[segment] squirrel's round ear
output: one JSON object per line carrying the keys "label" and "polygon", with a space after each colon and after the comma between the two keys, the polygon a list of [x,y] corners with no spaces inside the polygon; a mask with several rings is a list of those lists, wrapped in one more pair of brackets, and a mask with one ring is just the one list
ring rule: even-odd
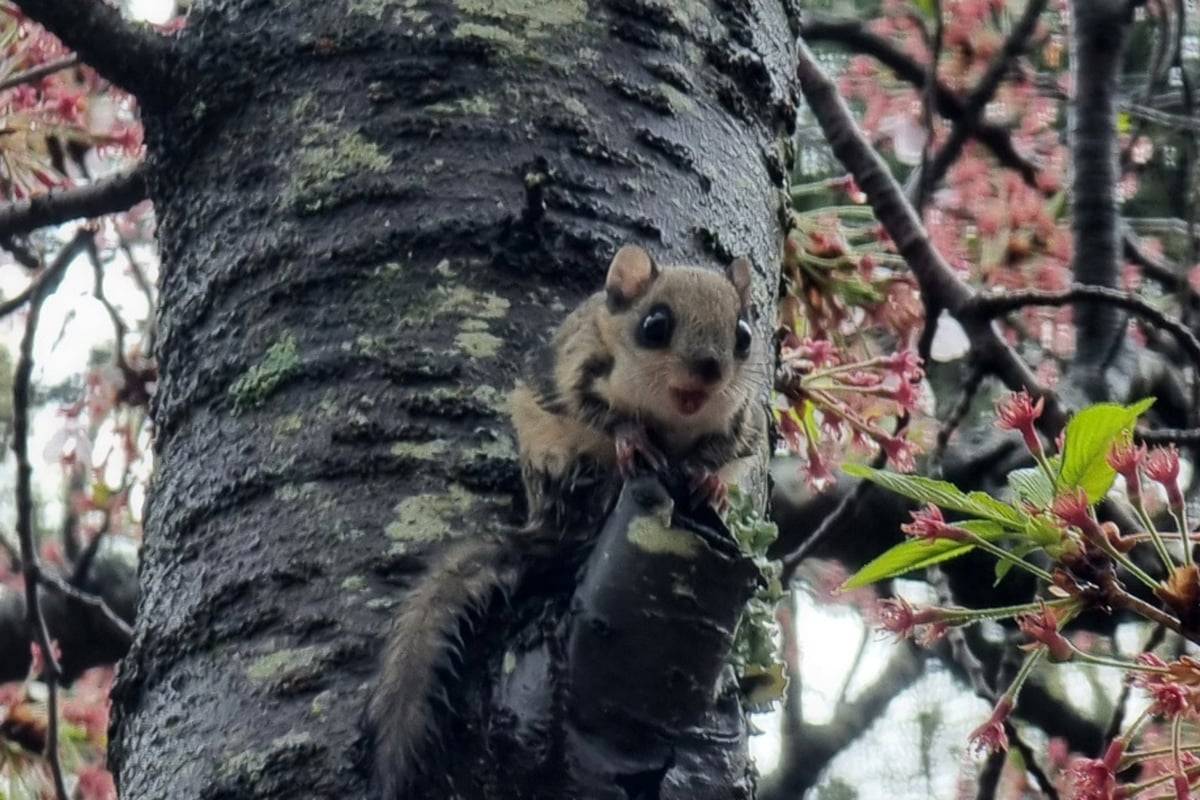
{"label": "squirrel's round ear", "polygon": [[635,245],[624,245],[616,253],[610,265],[605,286],[610,302],[621,305],[631,302],[643,294],[658,274],[658,268],[653,259],[645,249]]}
{"label": "squirrel's round ear", "polygon": [[749,299],[752,280],[752,264],[747,257],[743,256],[736,259],[726,267],[727,276],[734,286],[743,305],[747,303]]}

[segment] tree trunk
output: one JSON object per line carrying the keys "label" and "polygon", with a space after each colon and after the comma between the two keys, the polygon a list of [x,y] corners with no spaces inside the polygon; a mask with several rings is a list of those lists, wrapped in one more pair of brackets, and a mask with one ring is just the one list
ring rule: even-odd
{"label": "tree trunk", "polygon": [[[745,253],[755,264],[759,335],[772,329],[789,133],[796,108],[792,81],[797,12],[790,1],[480,0],[283,4],[235,0],[197,5],[175,43],[185,92],[147,106],[148,180],[158,216],[163,260],[159,350],[161,379],[153,405],[159,461],[147,514],[136,637],[116,687],[113,756],[122,798],[363,797],[366,793],[366,743],[357,726],[379,645],[425,543],[448,536],[472,536],[520,521],[520,486],[503,401],[522,356],[580,299],[599,287],[609,258],[622,241],[642,242],[665,262],[719,263]],[[455,772],[479,779],[456,787],[463,797],[502,796],[504,766],[471,740],[473,704],[462,698],[464,748]]]}
{"label": "tree trunk", "polygon": [[[1132,6],[1122,0],[1073,0],[1071,7],[1071,76],[1074,84],[1069,116],[1069,133],[1072,155],[1071,217],[1074,247],[1072,272],[1079,283],[1119,288],[1122,249],[1117,184],[1120,173],[1118,166],[1117,107],[1120,74],[1132,20]],[[1116,306],[1081,302],[1076,307],[1076,356],[1071,368],[1072,383],[1088,401],[1128,398],[1129,381],[1135,367],[1125,346],[1126,321]]]}

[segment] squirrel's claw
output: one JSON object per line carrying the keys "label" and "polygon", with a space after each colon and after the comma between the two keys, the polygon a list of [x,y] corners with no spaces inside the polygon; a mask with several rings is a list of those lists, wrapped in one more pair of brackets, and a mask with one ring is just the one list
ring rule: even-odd
{"label": "squirrel's claw", "polygon": [[667,469],[667,459],[650,441],[643,426],[634,424],[619,426],[615,436],[617,465],[622,479],[627,480],[636,473],[636,457],[640,454],[654,472],[661,474]]}
{"label": "squirrel's claw", "polygon": [[691,498],[697,503],[705,502],[713,506],[716,511],[723,515],[728,509],[728,487],[718,474],[703,468],[688,469],[688,477],[691,490]]}

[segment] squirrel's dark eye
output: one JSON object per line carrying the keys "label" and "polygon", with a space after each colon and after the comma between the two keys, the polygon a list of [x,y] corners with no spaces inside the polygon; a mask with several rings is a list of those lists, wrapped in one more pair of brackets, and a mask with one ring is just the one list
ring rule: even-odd
{"label": "squirrel's dark eye", "polygon": [[658,305],[651,308],[641,321],[637,331],[637,342],[644,347],[655,349],[664,348],[669,345],[674,326],[674,320],[671,310],[666,306]]}
{"label": "squirrel's dark eye", "polygon": [[743,319],[739,319],[737,323],[735,338],[735,355],[740,358],[744,358],[748,355],[752,339],[752,330],[747,320]]}

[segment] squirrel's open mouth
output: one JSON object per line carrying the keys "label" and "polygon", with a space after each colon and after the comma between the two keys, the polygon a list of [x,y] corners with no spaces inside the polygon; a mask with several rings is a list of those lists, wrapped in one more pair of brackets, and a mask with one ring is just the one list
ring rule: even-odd
{"label": "squirrel's open mouth", "polygon": [[686,416],[692,415],[700,410],[708,399],[708,392],[701,389],[685,389],[671,388],[670,392],[680,413]]}

